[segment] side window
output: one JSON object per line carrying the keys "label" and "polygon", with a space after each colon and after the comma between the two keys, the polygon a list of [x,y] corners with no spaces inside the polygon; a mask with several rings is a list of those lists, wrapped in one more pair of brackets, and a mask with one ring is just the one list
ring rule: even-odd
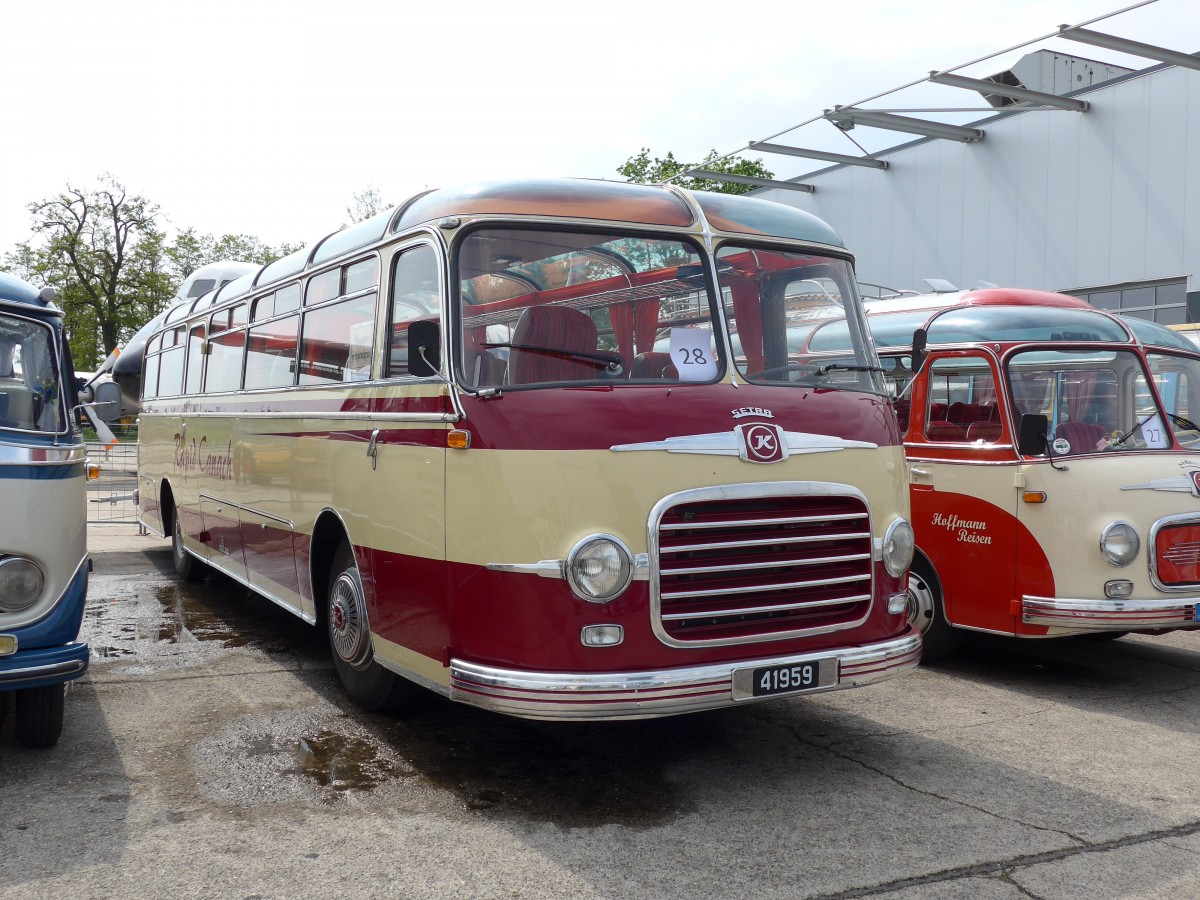
{"label": "side window", "polygon": [[269,294],[254,301],[253,307],[252,320],[257,322],[272,317],[274,313],[275,294]]}
{"label": "side window", "polygon": [[298,316],[294,315],[251,327],[247,333],[245,384],[246,390],[294,385],[297,338]]}
{"label": "side window", "polygon": [[370,377],[375,325],[377,291],[305,312],[301,343],[299,384],[304,385],[335,383],[366,380]]}
{"label": "side window", "polygon": [[210,338],[209,362],[205,382],[205,393],[235,391],[240,389],[246,331],[217,330],[217,323],[213,322],[213,333]]}
{"label": "side window", "polygon": [[334,269],[314,276],[308,282],[305,298],[305,305],[315,305],[333,299],[340,295],[341,269]]}
{"label": "side window", "polygon": [[394,261],[391,285],[390,323],[388,333],[389,347],[385,375],[389,377],[408,375],[408,328],[414,321],[429,321],[441,325],[441,309],[440,270],[436,253],[430,245],[420,245],[402,252]]}
{"label": "side window", "polygon": [[184,387],[184,394],[197,394],[200,390],[204,364],[205,336],[205,325],[201,324],[191,328],[188,334],[187,345],[187,366]]}
{"label": "side window", "polygon": [[925,436],[928,441],[947,442],[993,443],[1000,439],[1003,429],[993,371],[987,358],[979,356],[953,356],[933,360],[929,368],[925,416]]}
{"label": "side window", "polygon": [[299,309],[301,302],[301,289],[298,282],[281,288],[274,293],[274,314],[279,315]]}

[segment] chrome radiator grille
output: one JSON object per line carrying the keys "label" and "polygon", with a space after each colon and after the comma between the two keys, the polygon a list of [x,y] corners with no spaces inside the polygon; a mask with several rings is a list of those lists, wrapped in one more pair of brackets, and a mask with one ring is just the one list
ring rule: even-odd
{"label": "chrome radiator grille", "polygon": [[861,495],[828,492],[834,485],[809,485],[805,493],[762,493],[762,487],[782,489],[784,485],[743,485],[682,494],[660,511],[652,531],[652,604],[656,631],[665,642],[678,645],[723,644],[776,639],[798,633],[811,633],[852,627],[865,619],[872,599],[873,543],[869,508]]}

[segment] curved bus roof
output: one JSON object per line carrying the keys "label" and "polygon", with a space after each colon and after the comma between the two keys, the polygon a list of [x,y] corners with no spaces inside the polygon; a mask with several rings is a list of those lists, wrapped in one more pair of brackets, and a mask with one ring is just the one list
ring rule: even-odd
{"label": "curved bus roof", "polygon": [[844,249],[844,242],[830,226],[812,214],[769,201],[736,195],[684,191],[680,188],[582,179],[547,179],[484,183],[430,191],[417,195],[398,207],[321,238],[309,246],[264,266],[223,263],[213,265],[247,267],[206,302],[204,296],[182,311],[187,297],[172,305],[163,322],[181,320],[194,311],[227,302],[273,283],[294,277],[320,265],[376,243],[390,233],[397,234],[411,228],[459,216],[498,215],[628,222],[633,224],[699,230],[701,226],[689,197],[695,201],[710,228],[727,233],[802,240]]}
{"label": "curved bus roof", "polygon": [[7,304],[17,304],[38,310],[60,314],[59,310],[53,304],[53,293],[51,290],[48,296],[43,296],[45,289],[39,290],[29,283],[8,273],[0,272],[0,303]]}

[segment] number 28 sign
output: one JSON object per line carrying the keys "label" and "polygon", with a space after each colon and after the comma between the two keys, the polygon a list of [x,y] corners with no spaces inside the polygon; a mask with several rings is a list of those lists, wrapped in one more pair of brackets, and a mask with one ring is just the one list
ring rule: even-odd
{"label": "number 28 sign", "polygon": [[711,329],[703,328],[672,328],[670,332],[670,356],[678,371],[680,381],[710,381],[716,377],[717,369]]}

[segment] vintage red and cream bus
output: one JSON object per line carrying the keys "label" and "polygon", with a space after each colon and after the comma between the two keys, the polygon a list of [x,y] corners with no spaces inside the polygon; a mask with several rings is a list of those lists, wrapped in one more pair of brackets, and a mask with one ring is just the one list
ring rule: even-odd
{"label": "vintage red and cream bus", "polygon": [[[459,701],[525,718],[618,719],[690,712],[782,695],[863,685],[903,673],[920,659],[920,635],[907,619],[906,574],[912,551],[905,464],[886,382],[867,334],[850,255],[830,227],[805,213],[756,199],[629,184],[560,180],[433,190],[188,302],[146,345],[140,422],[139,510],[146,527],[172,537],[177,572],[190,580],[213,568],[328,632],[336,667],[351,698],[371,709],[396,704],[420,685]],[[814,292],[843,312],[851,349],[832,370],[797,378],[785,346],[791,309]]]}
{"label": "vintage red and cream bus", "polygon": [[[912,518],[918,546],[910,577],[913,622],[925,635],[925,659],[942,657],[957,647],[963,629],[1024,637],[1109,636],[1196,627],[1200,588],[1200,410],[1200,355],[1181,335],[1153,322],[1116,317],[1066,295],[1030,290],[988,289],[940,295],[868,302],[868,323],[893,389],[911,475]],[[833,320],[808,334],[802,359],[807,366],[846,350],[847,327]]]}

